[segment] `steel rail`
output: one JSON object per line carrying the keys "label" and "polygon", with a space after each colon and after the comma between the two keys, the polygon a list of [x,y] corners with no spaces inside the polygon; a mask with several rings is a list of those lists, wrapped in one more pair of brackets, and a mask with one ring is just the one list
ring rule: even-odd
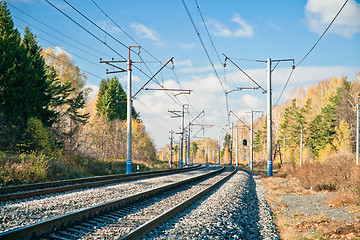
{"label": "steel rail", "polygon": [[5,239],[16,239],[27,240],[42,236],[51,232],[55,230],[58,230],[66,226],[74,224],[83,220],[98,216],[105,213],[112,211],[121,207],[126,206],[130,203],[138,201],[143,199],[149,197],[168,191],[180,186],[205,178],[220,172],[226,168],[222,167],[222,168],[201,175],[163,186],[145,191],[108,202],[91,207],[87,208],[45,221],[12,230],[6,232],[0,233],[0,240]]}
{"label": "steel rail", "polygon": [[206,194],[210,192],[218,186],[229,179],[232,175],[236,173],[236,168],[232,166],[233,170],[226,176],[205,189],[198,193],[172,208],[155,218],[147,222],[141,226],[124,236],[118,239],[125,240],[127,240],[138,239],[144,236],[149,232],[167,220],[183,210]]}
{"label": "steel rail", "polygon": [[[114,183],[124,182],[154,177],[183,172],[190,171],[206,167],[199,164],[197,165],[180,169],[161,170],[157,171],[126,174],[118,174],[114,175],[100,176],[89,178],[84,178],[51,182],[35,184],[23,185],[11,187],[4,188],[0,188],[0,202],[27,198],[42,195],[62,192],[91,187],[101,186]],[[39,189],[32,190],[37,187]]]}

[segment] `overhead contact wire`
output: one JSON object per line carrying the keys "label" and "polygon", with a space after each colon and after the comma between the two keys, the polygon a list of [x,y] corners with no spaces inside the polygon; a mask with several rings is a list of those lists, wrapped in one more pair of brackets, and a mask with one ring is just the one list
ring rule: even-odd
{"label": "overhead contact wire", "polygon": [[[347,4],[348,0],[346,0],[335,16],[327,27],[319,38],[313,46],[301,60],[296,66],[297,67],[302,63],[313,50],[317,45],[329,29],[341,12],[345,6]],[[294,70],[294,68],[292,68],[292,70],[284,87],[275,105],[276,106],[280,99],[288,84],[290,80]]]}
{"label": "overhead contact wire", "polygon": [[[90,19],[77,9],[68,2],[66,0],[62,0],[75,11],[100,30],[108,36],[112,38],[113,40],[117,42],[124,47],[128,49],[128,46],[123,43],[114,37],[103,29]],[[146,76],[150,78],[152,76],[150,76],[146,74],[141,69],[134,65],[134,69],[135,68],[141,72]],[[151,74],[152,74],[149,68],[140,55],[138,55],[140,59],[141,59],[148,70]],[[163,88],[163,87],[154,77],[154,80],[159,86]],[[170,92],[169,94],[166,90],[166,92],[170,97]],[[181,105],[181,103],[177,102],[177,104]],[[130,49],[132,52],[137,53],[135,52]],[[171,98],[176,102],[172,97]]]}
{"label": "overhead contact wire", "polygon": [[65,16],[70,20],[73,22],[89,34],[105,45],[114,52],[118,55],[124,60],[126,60],[126,58],[124,57],[114,49],[105,42],[98,37],[73,19],[68,15],[53,4],[48,0],[45,0],[46,2]]}
{"label": "overhead contact wire", "polygon": [[308,52],[301,60],[297,65],[296,67],[300,65],[311,52],[317,45],[328,30],[336,19],[345,6],[347,4],[348,0],[346,0],[342,6],[333,19],[325,30],[317,41],[313,46]]}
{"label": "overhead contact wire", "polygon": [[[29,17],[39,23],[60,34],[61,35],[89,49],[103,55],[107,55],[91,47],[84,44],[69,36],[68,36],[65,34],[52,27],[45,23],[37,19],[25,12],[8,2],[7,3],[7,4],[16,9],[25,15]],[[23,19],[22,21],[24,21]]]}

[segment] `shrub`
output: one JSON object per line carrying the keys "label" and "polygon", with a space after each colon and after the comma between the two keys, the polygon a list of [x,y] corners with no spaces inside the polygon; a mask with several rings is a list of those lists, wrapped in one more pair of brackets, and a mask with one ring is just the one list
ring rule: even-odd
{"label": "shrub", "polygon": [[46,181],[47,177],[47,170],[49,166],[49,158],[42,153],[37,153],[33,152],[27,154],[23,153],[19,155],[3,153],[0,154],[0,185],[23,184]]}
{"label": "shrub", "polygon": [[28,122],[27,123],[27,128],[25,129],[24,140],[24,145],[20,147],[28,151],[42,151],[47,154],[51,154],[52,150],[54,149],[55,143],[54,137],[52,136],[48,130],[39,119],[35,118],[29,118]]}
{"label": "shrub", "polygon": [[352,155],[348,153],[335,153],[327,156],[324,162],[320,162],[306,163],[301,167],[295,164],[287,163],[288,164],[283,164],[279,172],[279,176],[287,176],[285,177],[293,176],[300,180],[302,186],[308,189],[312,188],[317,191],[325,190],[332,191],[340,190],[344,192],[351,191],[360,197],[360,167],[356,166]]}

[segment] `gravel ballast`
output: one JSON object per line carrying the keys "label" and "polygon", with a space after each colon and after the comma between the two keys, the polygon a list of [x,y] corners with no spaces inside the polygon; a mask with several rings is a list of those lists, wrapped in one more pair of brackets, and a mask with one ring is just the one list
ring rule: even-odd
{"label": "gravel ballast", "polygon": [[132,210],[126,210],[128,214],[125,216],[120,218],[115,222],[109,224],[95,230],[95,231],[84,236],[80,239],[117,239],[126,234],[150,220],[158,216],[203,190],[228,175],[229,171],[224,171],[208,179],[199,180],[198,182],[190,185],[183,186],[178,189],[174,189],[151,199],[145,200],[133,207]]}
{"label": "gravel ballast", "polygon": [[287,195],[278,195],[282,200],[283,203],[287,206],[285,214],[287,216],[301,215],[308,216],[323,216],[328,219],[334,220],[347,221],[351,222],[355,220],[354,214],[350,213],[348,207],[339,207],[333,208],[326,205],[326,201],[330,194],[328,193],[320,193],[322,192],[310,195],[301,195],[297,194]]}
{"label": "gravel ballast", "polygon": [[245,171],[239,170],[233,177],[216,190],[209,195],[205,196],[195,204],[190,207],[177,216],[166,222],[152,232],[143,238],[145,239],[280,239],[276,225],[273,220],[272,213],[267,202],[264,189],[260,186],[256,177]]}
{"label": "gravel ballast", "polygon": [[200,175],[219,168],[220,167],[207,167],[207,168],[199,170],[183,173],[146,179],[100,187],[63,193],[41,196],[32,199],[28,199],[4,202],[0,203],[0,233],[13,229],[26,226],[53,218],[85,208],[93,206],[133,194],[153,188]]}

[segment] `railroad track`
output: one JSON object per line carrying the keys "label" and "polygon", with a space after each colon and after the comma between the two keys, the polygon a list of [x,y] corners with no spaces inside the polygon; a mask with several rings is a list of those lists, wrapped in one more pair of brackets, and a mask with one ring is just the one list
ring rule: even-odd
{"label": "railroad track", "polygon": [[154,177],[183,172],[190,171],[206,167],[202,165],[198,164],[197,165],[186,167],[188,168],[163,170],[148,172],[144,172],[128,174],[120,174],[94,177],[86,178],[74,179],[50,182],[34,184],[21,185],[17,186],[0,188],[0,202],[22,199],[27,198],[31,198],[37,196],[81,189],[86,188],[102,186],[110,184],[130,181]]}
{"label": "railroad track", "polygon": [[46,221],[6,232],[0,234],[0,239],[30,239],[34,238],[49,239],[79,239],[82,237],[86,239],[111,238],[135,239],[140,237],[193,202],[225,181],[235,172],[235,168],[231,167],[224,167],[192,178],[145,191],[92,207],[87,208]]}

